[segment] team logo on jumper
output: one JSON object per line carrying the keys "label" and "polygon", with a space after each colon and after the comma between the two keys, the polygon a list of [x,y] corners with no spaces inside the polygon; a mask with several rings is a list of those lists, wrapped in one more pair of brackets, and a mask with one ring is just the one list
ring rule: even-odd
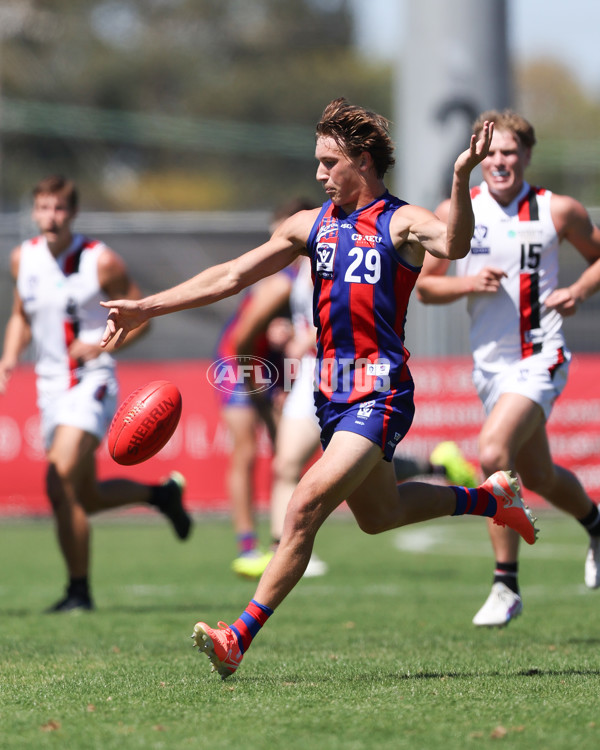
{"label": "team logo on jumper", "polygon": [[371,400],[363,403],[360,407],[357,414],[357,418],[361,419],[368,419],[371,415],[373,407],[375,403],[375,400]]}
{"label": "team logo on jumper", "polygon": [[325,218],[320,226],[317,234],[316,265],[316,272],[319,277],[325,279],[333,279],[333,266],[338,237],[339,225],[338,220],[334,218]]}
{"label": "team logo on jumper", "polygon": [[339,225],[337,218],[328,217],[330,218],[324,218],[319,228],[317,235],[317,242],[318,242],[324,239],[333,239],[337,241]]}

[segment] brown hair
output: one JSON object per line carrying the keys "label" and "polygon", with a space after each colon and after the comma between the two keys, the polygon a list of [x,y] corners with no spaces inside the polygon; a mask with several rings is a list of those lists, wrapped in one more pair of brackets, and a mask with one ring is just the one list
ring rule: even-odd
{"label": "brown hair", "polygon": [[77,210],[79,201],[78,191],[73,181],[69,180],[62,176],[56,175],[51,175],[40,180],[34,187],[32,192],[34,199],[41,195],[61,195],[67,200],[69,207],[73,212]]}
{"label": "brown hair", "polygon": [[316,137],[324,136],[333,138],[339,147],[347,156],[355,157],[366,151],[371,154],[378,178],[382,178],[388,170],[396,163],[393,156],[394,146],[389,134],[390,122],[382,116],[355,105],[350,104],[345,98],[341,97],[330,102],[324,110],[320,120],[316,127]]}
{"label": "brown hair", "polygon": [[482,130],[484,121],[493,121],[495,129],[501,131],[511,131],[519,140],[524,147],[532,149],[536,142],[535,132],[533,126],[524,117],[510,109],[506,109],[502,111],[494,110],[489,110],[481,113],[472,126],[473,133],[478,136]]}

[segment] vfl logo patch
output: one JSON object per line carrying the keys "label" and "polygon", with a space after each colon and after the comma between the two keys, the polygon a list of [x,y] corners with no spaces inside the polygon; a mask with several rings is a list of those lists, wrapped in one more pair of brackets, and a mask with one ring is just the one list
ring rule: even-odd
{"label": "vfl logo patch", "polygon": [[487,226],[478,223],[475,227],[473,236],[476,242],[481,243],[487,236],[488,230]]}
{"label": "vfl logo patch", "polygon": [[319,277],[326,279],[333,279],[333,265],[336,248],[336,242],[330,243],[321,242],[317,244],[316,259],[316,272]]}
{"label": "vfl logo patch", "polygon": [[317,244],[316,257],[316,273],[321,279],[333,279],[333,266],[339,231],[339,224],[337,218],[330,217],[324,219],[319,227],[316,240]]}
{"label": "vfl logo patch", "polygon": [[482,245],[488,234],[488,227],[482,224],[477,224],[474,229],[473,240],[474,244],[471,247],[471,253],[474,255],[490,254],[490,247]]}

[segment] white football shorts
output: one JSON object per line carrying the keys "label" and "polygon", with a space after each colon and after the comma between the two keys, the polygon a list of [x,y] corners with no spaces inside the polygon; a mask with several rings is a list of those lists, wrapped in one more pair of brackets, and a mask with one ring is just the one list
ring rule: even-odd
{"label": "white football shorts", "polygon": [[118,393],[118,385],[112,371],[101,369],[86,373],[84,377],[77,385],[57,393],[40,393],[38,397],[38,406],[40,411],[42,436],[45,449],[49,449],[57,426],[66,425],[79,428],[94,435],[101,441],[106,433],[116,410]]}
{"label": "white football shorts", "polygon": [[291,419],[312,419],[318,424],[314,399],[314,384],[315,358],[307,355],[302,358],[300,364],[299,371],[284,402],[282,415]]}
{"label": "white football shorts", "polygon": [[505,393],[518,393],[540,405],[547,421],[554,404],[566,385],[571,358],[571,354],[564,346],[561,350],[563,357],[557,356],[557,352],[535,354],[516,363],[506,366],[501,372],[491,372],[478,368],[473,369],[473,382],[484,407],[486,414],[490,413],[500,396]]}

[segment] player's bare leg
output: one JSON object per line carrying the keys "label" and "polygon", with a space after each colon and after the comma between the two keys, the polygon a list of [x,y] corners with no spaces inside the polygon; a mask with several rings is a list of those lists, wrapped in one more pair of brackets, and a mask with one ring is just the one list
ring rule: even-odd
{"label": "player's bare leg", "polygon": [[383,460],[380,448],[362,436],[350,432],[338,431],[333,437],[322,457],[302,478],[289,504],[281,542],[273,559],[265,571],[256,592],[255,599],[273,609],[281,602],[301,577],[310,556],[315,535],[324,521],[342,501],[346,500],[361,529],[367,533],[374,534],[402,526],[453,514],[457,506],[457,496],[454,488],[417,482],[408,482],[397,486],[392,464]]}
{"label": "player's bare leg", "polygon": [[270,511],[271,527],[271,532],[274,539],[280,539],[283,531],[283,526],[288,504],[301,477],[304,468],[319,446],[320,429],[317,422],[313,419],[284,417],[281,421],[278,430],[273,467],[274,477]]}
{"label": "player's bare leg", "polygon": [[86,474],[93,470],[93,455],[98,443],[97,438],[77,428],[71,426],[59,425],[56,429],[52,443],[48,453],[47,488],[48,496],[52,506],[60,549],[65,561],[70,582],[67,596],[53,608],[53,611],[69,611],[74,608],[91,609],[92,605],[87,583],[89,563],[90,529],[86,511],[78,500],[78,492],[81,484],[87,481]]}
{"label": "player's bare leg", "polygon": [[[122,478],[109,479],[101,482],[97,481],[95,452],[99,444],[95,436],[72,427],[63,425],[57,428],[49,472],[49,480],[54,488],[52,492],[59,500],[67,491],[67,496],[75,498],[72,514],[78,517],[78,526],[87,527],[89,536],[89,525],[85,517],[109,510],[139,505],[150,505],[159,510],[171,523],[177,536],[181,539],[188,539],[193,521],[183,506],[182,500],[186,480],[177,472],[172,472],[161,484],[151,485]],[[70,540],[79,539],[80,534],[65,531],[62,535],[67,546],[73,546]],[[73,450],[76,456],[74,465],[65,463]],[[65,528],[67,521],[58,524],[58,529]],[[88,550],[85,559],[90,555]]]}
{"label": "player's bare leg", "polygon": [[414,482],[397,486],[392,464],[383,461],[381,449],[364,437],[351,432],[337,431],[320,460],[303,476],[288,505],[281,542],[260,581],[254,597],[242,615],[230,626],[220,622],[221,630],[215,630],[202,621],[197,623],[192,636],[196,645],[209,656],[215,670],[225,678],[237,669],[244,653],[263,624],[299,581],[309,561],[316,533],[327,517],[346,499],[361,528],[368,533],[374,534],[397,527],[446,515],[470,513],[493,516],[500,522],[520,525],[534,541],[532,520],[523,507],[516,482],[504,472],[499,472],[478,488],[447,487]]}
{"label": "player's bare leg", "polygon": [[240,549],[241,552],[249,551],[256,546],[255,526],[253,498],[254,472],[257,454],[257,432],[259,421],[255,408],[248,406],[228,406],[223,411],[223,417],[229,431],[232,442],[232,448],[229,460],[227,482],[231,506],[231,514],[234,531],[238,540],[248,539],[248,549]]}
{"label": "player's bare leg", "polygon": [[316,533],[327,517],[369,476],[375,465],[382,461],[380,448],[361,436],[352,433],[338,432],[333,437],[322,457],[304,475],[293,494],[288,506],[281,539],[274,557],[263,574],[255,594],[255,599],[273,609],[285,598],[302,576],[310,558]]}
{"label": "player's bare leg", "polygon": [[[553,504],[578,519],[584,518],[594,507],[575,475],[553,464],[549,448],[543,411],[539,405],[521,394],[508,393],[501,396],[485,423],[480,436],[480,458],[483,471],[487,474],[501,468],[517,469],[525,487],[544,497]],[[483,606],[474,617],[473,624],[488,626],[502,626],[521,613],[523,607],[518,582],[518,561],[520,538],[514,531],[487,522],[495,559],[495,569],[492,591]]]}

